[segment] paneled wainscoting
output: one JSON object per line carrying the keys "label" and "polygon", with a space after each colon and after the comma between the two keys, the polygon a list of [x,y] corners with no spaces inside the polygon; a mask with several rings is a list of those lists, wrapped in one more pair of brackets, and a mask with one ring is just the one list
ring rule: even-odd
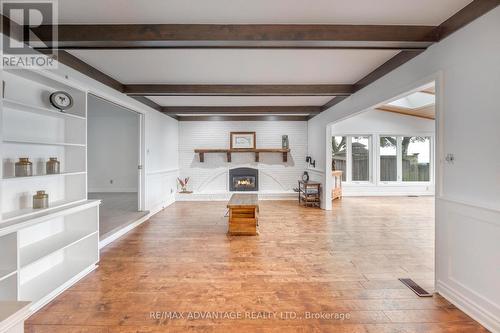
{"label": "paneled wainscoting", "polygon": [[493,332],[500,332],[500,211],[491,208],[481,207],[476,204],[472,204],[446,199],[437,199],[438,222],[436,238],[437,242],[437,258],[439,270],[437,272],[437,290],[442,294],[476,319],[480,321]]}
{"label": "paneled wainscoting", "polygon": [[[152,215],[175,202],[175,194],[177,190],[177,178],[179,173],[179,169],[169,169],[167,170],[152,171],[146,173],[146,185],[147,191],[144,191],[147,195],[145,199],[146,205],[146,209],[150,211]],[[158,202],[158,198],[162,198],[162,200]]]}

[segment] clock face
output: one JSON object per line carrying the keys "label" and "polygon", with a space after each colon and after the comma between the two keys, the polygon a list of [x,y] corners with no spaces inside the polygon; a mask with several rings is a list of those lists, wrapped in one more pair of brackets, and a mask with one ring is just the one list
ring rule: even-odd
{"label": "clock face", "polygon": [[304,173],[302,176],[302,180],[306,182],[309,180],[309,176],[308,173]]}
{"label": "clock face", "polygon": [[73,100],[71,96],[67,93],[62,91],[57,91],[59,92],[54,92],[50,97],[50,101],[53,106],[61,110],[65,110],[70,108],[73,104]]}

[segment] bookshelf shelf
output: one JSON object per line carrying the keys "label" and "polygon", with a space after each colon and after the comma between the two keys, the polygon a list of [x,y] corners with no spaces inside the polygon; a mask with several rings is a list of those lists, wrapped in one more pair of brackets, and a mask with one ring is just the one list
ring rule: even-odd
{"label": "bookshelf shelf", "polygon": [[[99,260],[99,201],[87,201],[87,92],[67,84],[63,79],[59,80],[42,72],[17,69],[3,71],[3,106],[0,112],[0,153],[3,162],[0,166],[0,260],[0,301],[31,301],[30,311],[36,311],[83,276],[93,270]],[[73,97],[74,106],[66,112],[61,112],[50,105],[49,96],[55,91],[66,91]],[[15,177],[15,163],[22,157],[27,157],[32,162],[33,176],[25,177]],[[49,196],[49,207],[44,209],[32,209],[32,195],[43,189]],[[46,174],[46,161],[55,156],[60,163],[61,174]]]}

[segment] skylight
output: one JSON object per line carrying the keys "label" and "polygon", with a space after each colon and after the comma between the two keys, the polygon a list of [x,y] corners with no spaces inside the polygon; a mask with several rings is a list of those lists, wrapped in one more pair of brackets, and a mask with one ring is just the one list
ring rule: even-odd
{"label": "skylight", "polygon": [[405,108],[410,109],[416,109],[431,105],[435,103],[435,96],[431,94],[420,92],[416,92],[398,100],[388,103],[388,105]]}

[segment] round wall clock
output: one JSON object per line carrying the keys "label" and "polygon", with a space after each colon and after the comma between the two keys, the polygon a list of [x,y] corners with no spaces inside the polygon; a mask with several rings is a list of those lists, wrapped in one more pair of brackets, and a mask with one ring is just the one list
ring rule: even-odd
{"label": "round wall clock", "polygon": [[67,93],[63,91],[56,91],[50,95],[50,101],[53,106],[58,109],[62,111],[66,110],[72,107],[73,105],[73,98]]}
{"label": "round wall clock", "polygon": [[304,182],[308,182],[309,180],[309,176],[308,172],[304,172],[303,176],[302,174],[302,179]]}

